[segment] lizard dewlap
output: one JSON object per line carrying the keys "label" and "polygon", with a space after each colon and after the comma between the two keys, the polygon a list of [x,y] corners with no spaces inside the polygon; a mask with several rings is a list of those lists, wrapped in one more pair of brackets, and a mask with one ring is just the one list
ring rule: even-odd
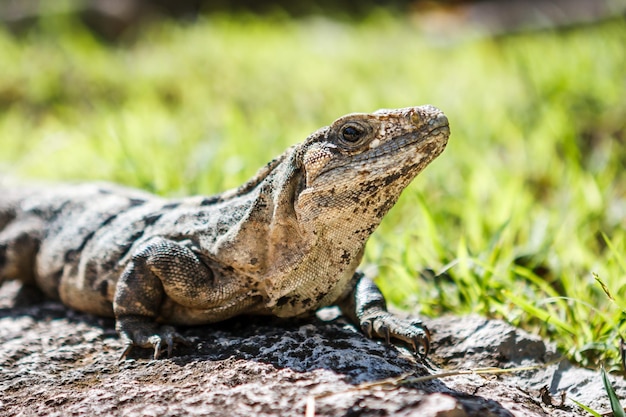
{"label": "lizard dewlap", "polygon": [[124,358],[134,346],[154,349],[155,358],[165,348],[170,354],[174,343],[186,341],[171,325],[212,323],[243,314],[295,317],[310,314],[323,306],[336,305],[369,336],[402,341],[427,354],[429,343],[428,331],[418,322],[398,318],[387,312],[384,298],[374,283],[357,270],[367,240],[407,185],[444,150],[450,133],[445,114],[430,105],[343,116],[278,156],[241,187],[210,197],[197,196],[172,200],[116,185],[97,183],[40,188],[0,188],[0,280],[17,279],[40,288],[47,296],[61,300],[66,306],[92,314],[115,317],[117,330],[125,344]]}

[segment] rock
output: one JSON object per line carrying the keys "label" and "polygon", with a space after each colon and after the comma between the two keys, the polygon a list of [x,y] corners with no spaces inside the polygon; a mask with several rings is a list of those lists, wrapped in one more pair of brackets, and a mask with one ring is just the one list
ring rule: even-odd
{"label": "rock", "polygon": [[[217,325],[179,329],[187,336],[195,339],[195,345],[177,347],[172,358],[150,360],[151,352],[140,349],[132,352],[130,360],[118,361],[122,346],[115,332],[114,321],[77,313],[56,302],[45,301],[23,306],[18,284],[8,283],[0,288],[0,409],[5,416],[49,415],[176,416],[186,415],[267,416],[288,415],[313,416],[417,416],[432,417],[579,416],[588,415],[568,400],[561,406],[560,391],[600,412],[608,411],[608,402],[598,372],[575,368],[566,361],[544,365],[560,358],[553,345],[498,320],[488,320],[477,316],[437,318],[426,322],[433,333],[433,353],[426,362],[415,360],[408,350],[389,346],[365,338],[340,317],[298,322],[259,318],[233,320]],[[461,375],[407,384],[398,383],[402,375],[421,376],[452,370],[491,366],[514,367],[541,365],[538,369],[496,376]],[[626,395],[626,383],[621,379],[615,382],[619,397]],[[393,378],[385,384],[376,383],[388,378]]]}

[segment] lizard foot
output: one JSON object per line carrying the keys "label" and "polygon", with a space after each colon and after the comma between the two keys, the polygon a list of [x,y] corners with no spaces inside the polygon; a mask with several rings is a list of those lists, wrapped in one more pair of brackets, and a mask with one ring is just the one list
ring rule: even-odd
{"label": "lizard foot", "polygon": [[425,325],[419,320],[412,320],[399,318],[384,310],[360,319],[360,324],[363,331],[369,338],[379,337],[385,340],[389,345],[392,338],[403,342],[412,347],[414,352],[425,358],[430,350],[430,333]]}
{"label": "lizard foot", "polygon": [[154,350],[153,357],[156,361],[162,352],[166,350],[169,358],[172,354],[173,347],[177,342],[189,346],[191,341],[178,333],[173,326],[159,326],[154,323],[148,323],[144,321],[126,319],[126,320],[118,320],[118,331],[124,344],[124,349],[119,360],[124,360],[131,351],[133,347],[150,348]]}

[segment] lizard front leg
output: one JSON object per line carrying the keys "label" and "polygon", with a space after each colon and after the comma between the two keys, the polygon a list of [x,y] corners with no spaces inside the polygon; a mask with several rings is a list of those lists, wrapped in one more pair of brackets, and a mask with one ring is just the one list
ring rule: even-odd
{"label": "lizard front leg", "polygon": [[[370,338],[376,337],[385,339],[388,344],[394,338],[410,345],[416,353],[420,353],[424,357],[428,354],[430,345],[430,333],[420,320],[410,320],[397,317],[387,311],[386,302],[382,294],[374,282],[358,271],[353,278],[356,282],[349,294],[339,302],[339,306],[344,314],[360,326],[363,332]],[[417,349],[421,348],[421,352]]]}
{"label": "lizard front leg", "polygon": [[188,343],[186,339],[180,335],[170,326],[159,326],[155,321],[159,315],[165,296],[184,306],[200,308],[218,299],[220,291],[216,289],[213,271],[201,261],[193,251],[183,244],[160,237],[156,237],[141,245],[135,252],[131,260],[123,272],[117,284],[113,307],[116,320],[116,328],[126,346],[121,357],[123,360],[134,346],[154,349],[154,359],[158,357],[164,344],[170,356],[173,346],[177,342]]}

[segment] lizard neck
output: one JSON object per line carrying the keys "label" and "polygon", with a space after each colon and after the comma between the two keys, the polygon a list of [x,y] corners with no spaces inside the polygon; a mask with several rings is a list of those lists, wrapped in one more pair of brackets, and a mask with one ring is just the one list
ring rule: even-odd
{"label": "lizard neck", "polygon": [[228,265],[244,275],[259,276],[276,274],[276,270],[286,269],[291,265],[298,263],[313,244],[315,237],[302,228],[298,220],[294,205],[297,194],[302,185],[302,177],[297,159],[297,149],[292,148],[262,169],[254,178],[245,185],[234,191],[225,193],[228,197],[218,204],[224,206],[218,212],[230,214],[238,211],[242,214],[228,227],[228,232],[218,236],[212,251],[220,261]]}
{"label": "lizard neck", "polygon": [[280,157],[280,162],[262,169],[262,178],[256,177],[249,182],[250,186],[241,188],[221,204],[225,204],[229,207],[219,211],[232,214],[238,212],[242,214],[226,233],[218,235],[213,252],[219,260],[242,276],[247,276],[265,300],[265,306],[278,316],[295,316],[318,306],[331,303],[339,297],[352,277],[361,260],[365,243],[396,198],[382,190],[378,201],[382,204],[373,204],[369,195],[354,187],[338,188],[328,182],[328,190],[307,188],[307,179],[299,159],[301,148],[293,147]]}

